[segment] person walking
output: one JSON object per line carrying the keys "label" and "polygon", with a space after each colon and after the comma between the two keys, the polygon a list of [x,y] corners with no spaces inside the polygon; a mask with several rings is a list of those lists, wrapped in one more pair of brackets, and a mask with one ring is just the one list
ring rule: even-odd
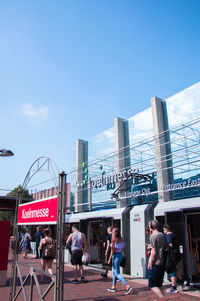
{"label": "person walking", "polygon": [[[41,266],[43,271],[45,271],[47,265],[48,272],[51,274],[53,274],[52,266],[56,251],[54,238],[53,240],[52,236],[52,232],[50,228],[46,228],[43,230],[44,238],[41,239],[39,247],[41,256]],[[42,272],[40,280],[41,283],[44,282],[44,275]]]}
{"label": "person walking", "polygon": [[21,250],[24,254],[23,253],[23,258],[27,259],[27,256],[28,252],[32,250],[31,248],[30,241],[32,240],[31,233],[30,235],[31,231],[27,228],[25,233],[21,241]]}
{"label": "person walking", "polygon": [[84,274],[83,267],[82,258],[83,254],[87,254],[87,244],[85,235],[79,231],[79,229],[78,225],[74,224],[72,227],[72,232],[69,236],[66,242],[66,243],[69,248],[71,243],[71,263],[74,269],[74,275],[75,277],[73,281],[71,281],[75,284],[77,284],[79,283],[78,278],[78,267],[79,265],[80,276],[81,276],[80,280],[83,282],[87,282],[88,280],[82,275]]}
{"label": "person walking", "polygon": [[164,254],[166,247],[166,242],[164,234],[158,231],[159,224],[157,220],[153,220],[153,221],[149,223],[149,227],[152,232],[151,237],[150,235],[151,256],[148,265],[148,285],[151,289],[159,298],[163,298],[164,296],[163,290],[162,287],[164,275]]}
{"label": "person walking", "polygon": [[110,225],[107,229],[106,239],[105,246],[105,260],[106,268],[105,273],[102,273],[101,276],[105,278],[107,278],[107,276],[110,266],[111,268],[111,262],[109,265],[108,262],[110,255],[111,251],[111,247],[112,231],[113,227],[111,226]]}
{"label": "person walking", "polygon": [[126,288],[126,294],[129,294],[133,289],[126,281],[120,273],[120,264],[123,258],[122,251],[124,248],[124,242],[121,236],[121,234],[119,228],[113,228],[112,233],[111,252],[108,262],[108,264],[110,264],[112,258],[112,268],[113,280],[112,287],[107,289],[107,291],[114,292],[116,292],[116,285],[117,279],[121,281]]}
{"label": "person walking", "polygon": [[[178,249],[176,238],[175,234],[172,232],[169,225],[165,224],[163,227],[163,229],[166,239],[167,245],[171,248],[173,253],[175,254]],[[176,287],[177,277],[177,264],[175,256],[174,255],[174,270],[168,275],[171,277],[172,287],[166,290],[166,292],[171,293],[178,293],[178,291]]]}
{"label": "person walking", "polygon": [[39,249],[40,241],[42,238],[42,230],[41,226],[39,226],[37,227],[36,242],[36,257],[34,258],[39,258],[40,257],[39,254]]}

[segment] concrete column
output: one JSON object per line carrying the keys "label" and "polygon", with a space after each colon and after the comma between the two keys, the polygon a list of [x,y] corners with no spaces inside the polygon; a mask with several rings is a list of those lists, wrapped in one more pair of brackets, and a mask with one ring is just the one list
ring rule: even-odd
{"label": "concrete column", "polygon": [[83,162],[88,162],[87,143],[87,141],[79,139],[78,139],[76,143],[76,180],[75,199],[75,212],[79,212],[83,211],[84,207],[85,206],[80,206],[81,203],[82,205],[87,198],[87,191],[85,190],[86,186],[87,185],[83,184],[84,178]]}
{"label": "concrete column", "polygon": [[155,140],[156,161],[157,165],[157,181],[158,191],[160,191],[158,195],[159,199],[159,202],[169,201],[171,198],[170,192],[163,192],[163,185],[173,183],[173,172],[171,167],[172,165],[171,149],[169,132],[168,121],[167,115],[166,102],[161,99],[155,97],[151,99],[152,109],[153,120]]}
{"label": "concrete column", "polygon": [[[115,135],[116,155],[116,172],[117,174],[124,171],[125,170],[127,166],[127,162],[130,162],[130,158],[129,143],[128,133],[125,135],[126,130],[127,130],[128,132],[128,128],[126,129],[126,124],[127,121],[121,118],[115,118],[114,122],[115,130]],[[120,208],[121,207],[125,207],[127,204],[127,200],[126,198],[120,199],[121,197],[125,197],[126,195],[126,191],[123,191],[118,194],[119,195],[119,199],[117,202],[116,207]],[[116,182],[116,188],[117,188],[124,182],[120,181],[122,182]],[[125,190],[126,190],[126,183],[124,183],[120,189]]]}

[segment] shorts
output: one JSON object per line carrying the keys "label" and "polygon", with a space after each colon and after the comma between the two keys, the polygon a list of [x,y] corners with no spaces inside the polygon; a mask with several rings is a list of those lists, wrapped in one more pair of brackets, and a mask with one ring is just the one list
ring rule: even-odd
{"label": "shorts", "polygon": [[110,266],[111,268],[112,264],[112,258],[110,264],[108,264],[108,261],[110,257],[111,251],[112,250],[109,250],[106,257],[105,256],[105,260],[106,266]]}
{"label": "shorts", "polygon": [[73,252],[72,250],[71,257],[71,264],[74,265],[80,265],[84,264],[82,262],[83,251],[81,250],[74,250]]}
{"label": "shorts", "polygon": [[175,270],[171,273],[169,273],[169,276],[172,277],[176,277],[177,271],[177,269],[173,269]]}
{"label": "shorts", "polygon": [[163,265],[153,265],[151,270],[149,267],[148,272],[148,287],[152,288],[153,287],[162,287],[164,275],[164,270]]}

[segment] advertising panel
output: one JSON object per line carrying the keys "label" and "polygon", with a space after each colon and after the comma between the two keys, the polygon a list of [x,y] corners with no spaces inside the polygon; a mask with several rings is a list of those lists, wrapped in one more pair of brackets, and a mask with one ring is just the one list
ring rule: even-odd
{"label": "advertising panel", "polygon": [[19,205],[18,216],[18,225],[22,225],[41,224],[56,224],[57,222],[57,196],[52,196],[54,197],[51,197],[35,201],[24,204]]}

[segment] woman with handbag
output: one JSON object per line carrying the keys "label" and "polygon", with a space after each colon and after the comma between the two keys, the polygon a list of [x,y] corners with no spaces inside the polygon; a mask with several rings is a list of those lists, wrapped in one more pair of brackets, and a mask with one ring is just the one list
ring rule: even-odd
{"label": "woman with handbag", "polygon": [[133,289],[126,281],[120,273],[120,264],[123,258],[122,251],[124,248],[124,243],[122,238],[120,232],[119,228],[113,228],[112,233],[111,252],[109,260],[108,261],[108,265],[111,261],[112,258],[112,266],[113,282],[112,287],[107,289],[108,291],[112,292],[116,292],[116,283],[117,279],[121,281],[124,285],[126,288],[126,294],[129,294]]}

